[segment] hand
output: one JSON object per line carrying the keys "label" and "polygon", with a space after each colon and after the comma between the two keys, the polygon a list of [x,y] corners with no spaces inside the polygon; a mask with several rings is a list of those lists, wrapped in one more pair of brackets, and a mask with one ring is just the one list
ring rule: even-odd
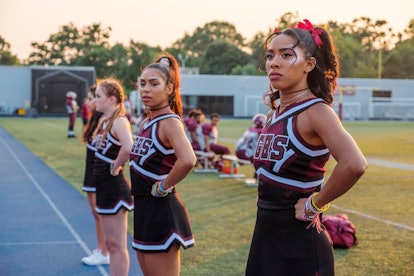
{"label": "hand", "polygon": [[110,174],[113,176],[117,176],[122,169],[122,166],[118,166],[117,168],[114,167],[114,163],[113,161],[110,165]]}
{"label": "hand", "polygon": [[168,195],[168,192],[163,194],[159,189],[159,183],[161,182],[157,182],[153,184],[151,190],[151,195],[154,197],[159,198],[164,197]]}
{"label": "hand", "polygon": [[300,198],[295,205],[295,218],[302,221],[306,221],[305,216],[305,206],[307,199],[308,198]]}

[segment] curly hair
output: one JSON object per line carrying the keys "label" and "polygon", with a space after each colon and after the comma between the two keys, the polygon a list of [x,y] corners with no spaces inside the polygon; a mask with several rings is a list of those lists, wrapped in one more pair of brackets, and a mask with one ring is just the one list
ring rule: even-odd
{"label": "curly hair", "polygon": [[[337,85],[337,79],[339,76],[339,64],[335,49],[334,44],[330,35],[325,29],[316,26],[313,30],[317,32],[322,44],[318,46],[314,37],[315,34],[308,30],[296,27],[293,27],[282,31],[276,31],[267,37],[264,44],[264,50],[267,51],[269,43],[277,36],[282,34],[291,37],[297,41],[294,47],[299,47],[304,51],[307,58],[314,57],[316,61],[315,68],[307,75],[307,81],[310,89],[316,97],[321,98],[329,104],[332,105],[334,99],[334,95]],[[265,104],[275,109],[274,103],[279,97],[279,91],[271,88],[263,96]],[[259,65],[259,70],[263,70],[261,68],[265,61],[264,56]]]}

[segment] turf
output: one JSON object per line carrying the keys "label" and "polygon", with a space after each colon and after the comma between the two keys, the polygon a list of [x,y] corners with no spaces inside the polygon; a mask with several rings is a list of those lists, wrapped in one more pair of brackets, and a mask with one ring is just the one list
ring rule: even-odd
{"label": "turf", "polygon": [[[349,249],[335,249],[336,275],[414,275],[414,202],[412,198],[414,187],[414,171],[371,165],[366,173],[352,190],[333,202],[333,206],[327,213],[347,213],[357,230],[358,245]],[[196,247],[182,252],[182,275],[243,275],[255,220],[256,188],[246,187],[241,179],[221,179],[214,173],[193,173],[177,186],[180,194],[188,209],[196,241]],[[67,118],[18,118],[0,117],[0,124],[25,145],[80,192],[84,171],[85,145],[78,139],[66,139]],[[414,122],[406,121],[357,121],[355,122],[344,122],[344,126],[353,136],[366,156],[370,158],[414,165]],[[219,124],[221,142],[233,149],[235,142],[250,124],[250,120],[222,119]],[[239,171],[249,176],[253,175],[253,168],[249,166],[242,166]],[[76,134],[80,135],[81,119],[76,122]],[[328,176],[334,164],[331,160],[327,165]]]}

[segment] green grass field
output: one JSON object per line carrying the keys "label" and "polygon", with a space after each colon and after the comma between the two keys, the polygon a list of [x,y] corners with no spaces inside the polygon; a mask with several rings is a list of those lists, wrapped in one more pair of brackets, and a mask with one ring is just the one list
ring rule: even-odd
{"label": "green grass field", "polygon": [[[328,214],[343,213],[342,207],[354,212],[346,212],[356,228],[359,245],[349,249],[335,249],[336,275],[414,275],[414,171],[370,165],[366,173],[351,191],[334,202]],[[182,252],[182,275],[243,275],[255,220],[256,206],[256,188],[246,187],[243,181],[238,179],[220,179],[217,174],[193,173],[178,185],[179,192],[188,209],[196,241],[196,247]],[[78,139],[66,139],[67,118],[0,118],[0,125],[5,128],[80,192],[84,171],[85,145]],[[369,121],[365,122],[344,122],[344,126],[353,136],[367,158],[377,159],[414,165],[414,122]],[[234,143],[250,124],[250,120],[238,120],[222,119],[219,125],[221,141],[234,150]],[[249,177],[253,175],[253,168],[249,166],[241,166],[240,171]],[[81,120],[76,121],[76,133],[80,136]],[[334,163],[330,161],[327,166],[328,176]],[[84,211],[89,214],[89,210]]]}

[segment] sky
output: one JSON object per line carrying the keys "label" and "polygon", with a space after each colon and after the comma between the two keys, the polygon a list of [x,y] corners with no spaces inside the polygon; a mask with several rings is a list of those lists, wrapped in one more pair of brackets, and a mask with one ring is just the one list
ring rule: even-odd
{"label": "sky", "polygon": [[26,59],[33,50],[31,42],[43,43],[49,39],[50,35],[58,32],[60,27],[72,23],[79,29],[99,22],[103,28],[112,27],[110,43],[119,42],[127,46],[130,40],[141,42],[153,46],[167,47],[187,33],[191,35],[198,27],[202,27],[207,23],[214,21],[223,21],[233,24],[238,32],[249,40],[259,31],[267,32],[270,28],[274,28],[282,15],[288,12],[298,13],[299,18],[307,18],[315,25],[321,25],[328,21],[335,21],[339,23],[351,23],[354,18],[367,17],[373,21],[385,19],[394,32],[402,32],[408,25],[410,20],[414,18],[414,0],[395,0],[389,1],[367,0],[344,0],[340,1],[332,0],[259,0],[253,1],[237,0],[209,0],[205,1],[191,0],[158,0],[154,1],[132,0],[119,0],[115,1],[99,0],[72,0],[68,1],[46,0],[0,0],[0,34],[11,46],[11,52],[21,59]]}

